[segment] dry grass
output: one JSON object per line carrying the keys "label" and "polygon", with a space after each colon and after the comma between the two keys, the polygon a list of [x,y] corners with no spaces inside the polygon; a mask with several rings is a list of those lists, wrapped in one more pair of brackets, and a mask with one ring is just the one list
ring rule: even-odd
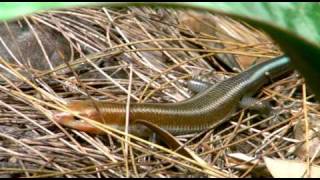
{"label": "dry grass", "polygon": [[[216,54],[230,54],[240,61],[244,69],[248,66],[247,62],[259,59],[265,60],[281,54],[279,50],[267,36],[253,28],[228,18],[214,15],[207,15],[207,19],[188,20],[183,22],[181,12],[168,9],[132,8],[126,9],[80,9],[61,11],[51,11],[45,14],[38,14],[22,19],[30,24],[52,28],[62,33],[72,48],[71,61],[47,71],[29,70],[33,76],[30,80],[17,72],[11,64],[6,66],[19,80],[14,82],[9,79],[0,86],[0,176],[11,175],[17,177],[171,177],[238,177],[269,176],[265,171],[258,168],[263,165],[261,156],[277,157],[291,159],[295,157],[291,150],[302,142],[293,138],[292,128],[298,120],[318,115],[318,104],[314,103],[313,95],[303,92],[304,81],[295,74],[289,76],[264,88],[257,96],[264,101],[271,101],[278,112],[276,117],[263,118],[246,110],[239,111],[232,116],[230,121],[215,129],[204,133],[196,139],[192,138],[198,134],[185,135],[177,137],[201,159],[189,159],[160,146],[139,138],[124,136],[118,131],[106,126],[101,126],[107,131],[106,135],[97,136],[59,126],[51,119],[53,110],[66,110],[63,105],[66,101],[93,98],[126,103],[130,91],[131,102],[175,102],[190,98],[193,94],[186,87],[186,81],[194,76],[208,77],[211,82],[219,81],[219,75],[224,74],[223,78],[233,76],[217,60]],[[233,153],[242,153],[254,158],[254,163],[250,163],[234,158]],[[187,25],[190,20],[195,27],[182,26],[181,21]],[[217,43],[222,43],[225,47],[216,47]],[[2,65],[7,63],[1,59]],[[196,16],[192,14],[184,17]]]}

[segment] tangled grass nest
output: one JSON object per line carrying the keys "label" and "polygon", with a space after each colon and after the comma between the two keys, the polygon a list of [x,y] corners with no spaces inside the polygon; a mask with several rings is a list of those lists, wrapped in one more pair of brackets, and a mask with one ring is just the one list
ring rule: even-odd
{"label": "tangled grass nest", "polygon": [[[124,136],[112,128],[99,125],[106,131],[106,135],[93,135],[63,127],[53,121],[51,112],[66,110],[63,105],[68,101],[92,98],[98,100],[106,100],[112,102],[126,102],[129,96],[132,102],[179,102],[194,95],[186,86],[186,80],[198,77],[214,83],[234,75],[254,63],[272,58],[283,54],[276,45],[262,32],[242,22],[238,22],[230,18],[214,14],[168,9],[137,8],[131,7],[122,9],[86,8],[67,10],[55,10],[22,18],[18,23],[26,23],[36,45],[19,48],[27,53],[21,56],[14,50],[1,58],[2,70],[0,76],[2,80],[0,88],[0,176],[5,177],[181,177],[252,177],[271,176],[264,167],[263,156],[287,159],[301,159],[307,154],[298,152],[305,139],[297,139],[294,132],[294,126],[305,119],[317,119],[319,109],[312,94],[308,92],[302,78],[295,73],[262,89],[257,95],[262,101],[269,101],[277,112],[277,117],[263,117],[244,109],[233,114],[229,121],[189,142],[196,134],[183,135],[175,137],[195,153],[196,159],[186,158],[161,145],[138,138]],[[221,62],[222,58],[238,60],[239,68],[233,71]],[[49,38],[41,38],[43,32],[50,32]],[[5,61],[13,55],[17,55],[16,61]],[[14,47],[3,40],[3,34],[1,42],[9,47]],[[314,164],[319,164],[316,158],[312,158]],[[33,54],[42,54],[36,58]]]}

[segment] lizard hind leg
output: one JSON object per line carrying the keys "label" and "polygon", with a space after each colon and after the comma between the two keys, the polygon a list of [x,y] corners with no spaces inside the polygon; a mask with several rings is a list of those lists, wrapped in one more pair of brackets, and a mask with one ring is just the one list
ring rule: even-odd
{"label": "lizard hind leg", "polygon": [[260,124],[259,127],[264,128],[272,126],[279,122],[281,119],[281,117],[279,115],[281,111],[278,109],[272,108],[272,107],[270,103],[271,102],[265,101],[262,102],[255,98],[249,96],[243,97],[240,102],[240,107],[243,108],[247,108],[252,111],[256,112],[264,119],[269,119],[266,123]]}
{"label": "lizard hind leg", "polygon": [[197,93],[199,93],[205,90],[211,86],[213,85],[209,82],[204,81],[200,80],[192,79],[188,81],[187,80],[187,85],[188,89],[189,89],[194,92]]}
{"label": "lizard hind leg", "polygon": [[162,128],[157,125],[145,120],[140,119],[135,121],[135,124],[143,125],[149,129],[157,135],[158,135],[161,140],[165,142],[172,150],[177,150],[177,152],[187,157],[191,157],[192,159],[192,156],[188,150],[184,148],[182,143],[178,140],[171,134],[169,132]]}
{"label": "lizard hind leg", "polygon": [[266,117],[272,114],[273,112],[272,106],[271,106],[269,102],[263,101],[264,102],[257,100],[259,99],[254,98],[250,96],[245,96],[241,99],[240,103],[240,107],[242,108],[246,108],[250,110],[255,111],[262,115]]}

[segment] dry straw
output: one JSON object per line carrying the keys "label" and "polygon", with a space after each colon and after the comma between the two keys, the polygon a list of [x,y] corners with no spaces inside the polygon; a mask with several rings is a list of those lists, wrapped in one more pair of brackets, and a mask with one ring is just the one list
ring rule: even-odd
{"label": "dry straw", "polygon": [[[240,68],[247,68],[246,63],[256,60],[265,60],[281,54],[276,45],[263,33],[247,25],[228,18],[212,14],[200,14],[169,9],[133,8],[119,9],[94,9],[86,8],[60,11],[56,10],[23,18],[20,22],[27,22],[29,27],[44,27],[56,30],[64,36],[68,43],[65,47],[71,47],[70,59],[55,67],[49,65],[50,69],[40,71],[30,68],[31,77],[24,76],[15,67],[1,58],[1,65],[8,70],[0,74],[3,81],[0,87],[0,176],[29,177],[199,177],[248,177],[257,176],[257,163],[248,164],[242,161],[235,161],[228,154],[238,152],[245,154],[261,161],[261,156],[291,158],[290,147],[298,145],[301,141],[296,140],[291,133],[293,125],[300,119],[305,119],[310,114],[318,115],[318,109],[312,95],[308,96],[301,80],[294,74],[265,88],[257,95],[261,101],[271,101],[273,106],[277,111],[277,116],[261,117],[245,109],[234,113],[229,121],[218,128],[197,134],[185,135],[177,137],[194,156],[190,159],[169,149],[163,144],[159,145],[92,121],[82,117],[78,117],[106,131],[106,135],[92,135],[62,127],[53,121],[51,116],[53,111],[62,111],[71,112],[64,105],[66,101],[84,99],[100,99],[116,102],[175,102],[190,98],[194,94],[186,88],[186,81],[194,76],[207,77],[210,82],[220,81],[219,76],[229,77],[234,74],[219,61],[219,55],[228,54],[240,61]],[[3,73],[11,73],[17,78],[14,82]],[[190,20],[197,28],[187,25]],[[41,47],[42,52],[51,47]],[[35,36],[40,44],[43,39]],[[308,110],[308,114],[301,112]]]}

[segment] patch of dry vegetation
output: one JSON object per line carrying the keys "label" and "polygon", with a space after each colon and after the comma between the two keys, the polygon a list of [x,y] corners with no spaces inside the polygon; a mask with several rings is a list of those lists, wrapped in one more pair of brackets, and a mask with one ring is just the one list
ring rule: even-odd
{"label": "patch of dry vegetation", "polygon": [[[89,99],[106,100],[113,102],[127,102],[129,85],[131,88],[131,102],[178,102],[195,95],[186,86],[186,81],[196,76],[216,82],[236,74],[220,60],[224,58],[235,59],[240,63],[238,70],[246,68],[256,61],[269,59],[282,53],[265,34],[245,24],[237,22],[229,18],[211,14],[202,15],[192,12],[163,9],[139,8],[117,9],[84,9],[63,10],[55,10],[42,14],[36,14],[20,20],[30,26],[44,30],[53,29],[59,32],[55,37],[62,35],[67,43],[59,44],[68,52],[57,51],[58,57],[55,64],[46,64],[47,70],[34,69],[27,63],[17,67],[7,64],[2,57],[1,64],[8,69],[1,72],[2,83],[0,89],[0,176],[31,177],[203,177],[240,177],[269,176],[263,165],[262,156],[292,159],[296,157],[292,148],[300,146],[304,141],[295,139],[292,128],[300,119],[318,119],[319,109],[312,95],[305,92],[304,81],[295,73],[264,88],[257,96],[263,101],[270,101],[277,112],[276,116],[262,117],[247,110],[241,110],[234,114],[230,120],[217,128],[203,133],[197,138],[191,138],[199,134],[184,135],[176,137],[195,153],[202,160],[185,158],[166,148],[132,136],[129,140],[110,127],[103,127],[109,132],[104,135],[91,135],[78,131],[62,127],[51,120],[52,112],[65,110],[63,104],[71,100]],[[48,53],[47,57],[38,58],[39,63],[53,63],[52,56]],[[38,48],[39,53],[50,50],[50,43],[42,43],[43,48]],[[244,154],[252,158],[252,162],[245,162],[242,158]],[[26,56],[17,57],[21,62],[27,62]],[[44,42],[46,40],[38,36],[36,41]],[[5,75],[9,73],[13,73],[14,79]],[[28,70],[20,74],[20,69]],[[128,77],[132,71],[132,80]]]}

